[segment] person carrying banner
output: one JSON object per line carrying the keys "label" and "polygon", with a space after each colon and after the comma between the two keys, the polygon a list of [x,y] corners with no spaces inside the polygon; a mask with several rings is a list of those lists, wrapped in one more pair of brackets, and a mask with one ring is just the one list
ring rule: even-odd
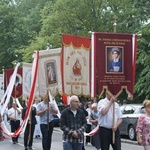
{"label": "person carrying banner", "polygon": [[70,97],[70,106],[66,108],[62,111],[60,122],[60,127],[63,132],[63,150],[82,150],[83,142],[84,142],[83,139],[85,138],[83,138],[86,127],[86,118],[84,112],[79,107],[79,98],[75,95],[74,95]]}
{"label": "person carrying banner", "polygon": [[[99,118],[98,122],[99,124],[99,134],[101,145],[101,150],[109,150],[109,146],[111,145],[113,149],[114,150],[121,150],[121,142],[120,133],[118,128],[119,126],[122,122],[122,113],[119,106],[117,102],[116,103],[117,99],[116,98],[106,91],[106,97],[98,102],[98,106]],[[115,117],[114,126],[113,124],[113,102],[115,106]],[[113,132],[115,132],[115,143],[113,143]]]}
{"label": "person carrying banner", "polygon": [[[29,117],[29,118],[24,134],[24,144],[25,150],[32,150],[33,138],[34,131],[35,127],[36,122],[37,124],[35,116],[36,114],[36,108],[34,107],[32,107],[31,110]],[[22,111],[22,118],[24,121],[25,113],[26,115],[27,105],[28,101],[26,101],[26,106]]]}
{"label": "person carrying banner", "polygon": [[113,47],[111,51],[112,55],[112,59],[108,64],[108,66],[107,71],[110,72],[122,72],[122,61],[120,57],[120,49],[118,47],[114,47],[114,49]]}
{"label": "person carrying banner", "polygon": [[[20,118],[21,112],[21,111],[17,106],[16,102],[14,101],[13,101],[12,106],[13,107],[8,110],[8,118],[10,119],[11,131],[11,132],[15,132],[19,127],[20,126],[20,122],[21,116]],[[15,144],[18,143],[18,139],[19,135],[15,137],[12,137],[12,141],[14,145]]]}
{"label": "person carrying banner", "polygon": [[146,112],[146,114],[142,114],[138,119],[137,125],[136,128],[137,136],[137,140],[140,145],[143,145],[144,149],[145,150],[150,150],[150,100],[144,100],[143,104],[145,108]]}
{"label": "person carrying banner", "polygon": [[54,123],[53,122],[54,118],[53,115],[58,113],[58,111],[55,106],[52,102],[48,102],[50,101],[48,95],[43,99],[43,101],[38,104],[37,107],[37,115],[41,116],[40,117],[40,127],[42,135],[42,144],[43,150],[50,150],[51,148],[51,146],[52,136]]}

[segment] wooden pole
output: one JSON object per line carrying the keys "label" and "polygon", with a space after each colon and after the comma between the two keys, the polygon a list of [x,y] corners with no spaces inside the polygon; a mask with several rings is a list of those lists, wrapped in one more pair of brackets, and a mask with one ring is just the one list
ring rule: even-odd
{"label": "wooden pole", "polygon": [[47,97],[48,101],[47,106],[48,107],[47,114],[47,126],[49,131],[49,93]]}
{"label": "wooden pole", "polygon": [[[115,125],[115,102],[113,102],[113,128]],[[114,19],[114,25],[113,23],[114,29],[114,33],[116,33],[117,20],[117,16],[115,14]],[[112,137],[112,141],[114,145],[115,141],[115,132],[114,130],[112,134],[113,134]]]}
{"label": "wooden pole", "polygon": [[30,123],[29,124],[29,133],[28,138],[30,141],[31,137],[31,130],[32,118],[32,106],[31,109],[29,116]]}
{"label": "wooden pole", "polygon": [[[15,92],[15,105],[17,108],[16,101],[16,84],[15,86],[15,90],[14,88]],[[16,119],[16,107],[15,109],[15,121]]]}
{"label": "wooden pole", "polygon": [[[115,124],[115,102],[113,102],[113,128]],[[112,139],[113,145],[115,142],[115,131],[113,131],[113,133],[112,137],[113,135]]]}

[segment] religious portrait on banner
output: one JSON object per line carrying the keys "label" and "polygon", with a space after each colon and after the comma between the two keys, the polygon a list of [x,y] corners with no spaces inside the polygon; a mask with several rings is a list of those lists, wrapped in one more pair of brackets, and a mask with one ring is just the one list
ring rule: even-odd
{"label": "religious portrait on banner", "polygon": [[76,60],[73,66],[72,71],[73,69],[73,74],[76,76],[81,76],[81,71],[82,67],[80,62],[79,59],[76,59]]}
{"label": "religious portrait on banner", "polygon": [[48,84],[52,84],[57,82],[56,79],[56,73],[55,62],[50,62],[46,63],[46,68],[47,78]]}
{"label": "religious portrait on banner", "polygon": [[108,73],[122,73],[123,71],[123,48],[121,47],[106,47],[106,54],[107,52],[106,57],[107,57],[106,61],[107,63],[106,67],[107,67],[106,69]]}
{"label": "religious portrait on banner", "polygon": [[16,75],[15,86],[17,87],[21,85],[22,83],[22,77],[18,74]]}
{"label": "religious portrait on banner", "polygon": [[[11,96],[14,98],[20,98],[22,95],[22,87],[23,86],[22,82],[23,84],[22,79],[23,81],[22,76],[22,68],[18,68],[15,81],[13,90]],[[9,83],[11,80],[14,70],[15,69],[5,69],[4,80],[4,84],[5,88],[4,88],[6,91],[8,84],[9,86]]]}

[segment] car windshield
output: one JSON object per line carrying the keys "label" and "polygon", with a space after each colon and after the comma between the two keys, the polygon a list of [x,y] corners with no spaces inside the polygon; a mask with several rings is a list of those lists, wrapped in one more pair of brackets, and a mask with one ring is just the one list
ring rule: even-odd
{"label": "car windshield", "polygon": [[141,106],[143,105],[124,105],[126,106],[121,106],[120,108],[123,114],[144,114],[145,113],[145,109]]}

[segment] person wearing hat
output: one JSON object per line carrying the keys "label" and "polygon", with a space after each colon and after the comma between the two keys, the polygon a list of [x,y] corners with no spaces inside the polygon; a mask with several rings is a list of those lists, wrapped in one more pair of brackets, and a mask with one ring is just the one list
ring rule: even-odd
{"label": "person wearing hat", "polygon": [[114,47],[114,49],[113,47],[111,51],[112,55],[112,59],[108,64],[107,72],[122,72],[122,61],[120,57],[120,49],[118,47]]}

